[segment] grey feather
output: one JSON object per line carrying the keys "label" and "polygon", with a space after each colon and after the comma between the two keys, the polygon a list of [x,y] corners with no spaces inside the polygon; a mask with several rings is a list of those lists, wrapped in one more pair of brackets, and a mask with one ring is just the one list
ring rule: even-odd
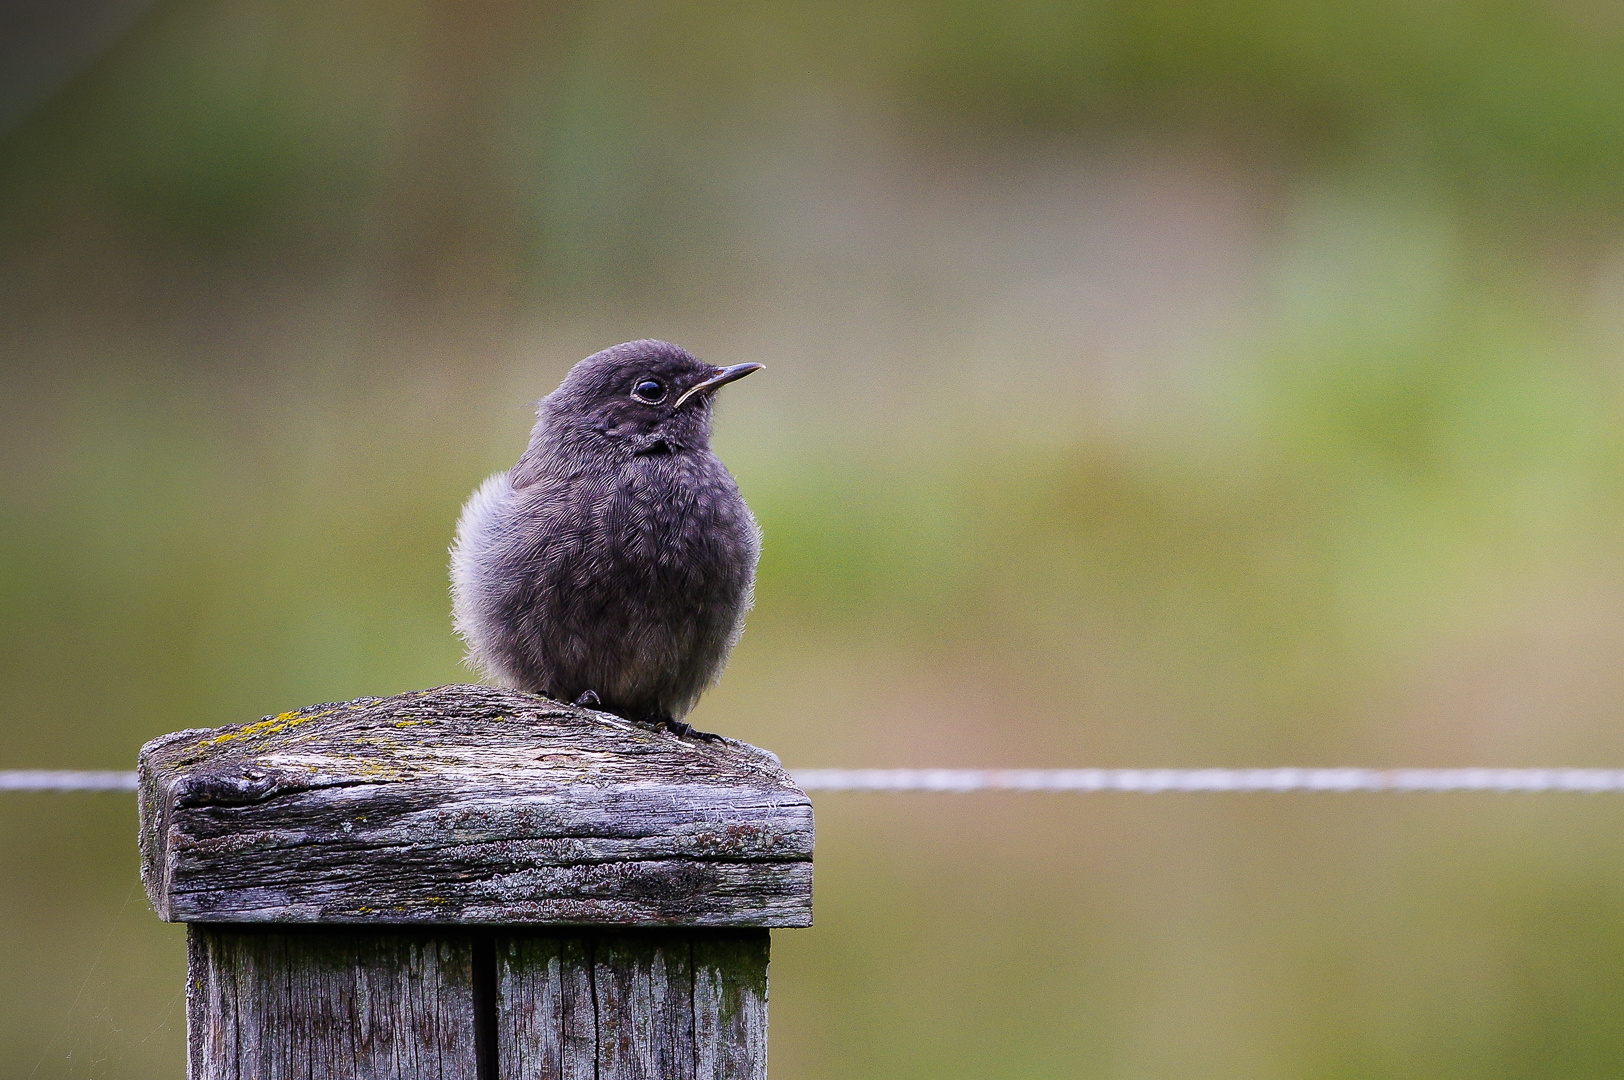
{"label": "grey feather", "polygon": [[[592,691],[604,710],[633,720],[682,718],[720,675],[751,606],[761,535],[731,475],[709,446],[714,390],[760,365],[719,369],[668,343],[644,339],[619,345],[579,361],[555,391],[540,402],[529,446],[512,469],[492,477],[474,493],[463,510],[450,560],[454,617],[472,663],[499,684],[569,702]],[[635,395],[651,379],[663,392],[653,403]]]}

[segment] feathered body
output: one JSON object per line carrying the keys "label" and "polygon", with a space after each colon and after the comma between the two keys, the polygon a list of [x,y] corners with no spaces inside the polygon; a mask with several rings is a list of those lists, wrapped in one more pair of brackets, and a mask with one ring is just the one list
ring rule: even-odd
{"label": "feathered body", "polygon": [[511,470],[491,477],[464,506],[452,552],[451,577],[456,628],[468,645],[469,659],[497,683],[571,702],[594,693],[603,709],[629,719],[680,720],[721,673],[752,601],[760,533],[729,472],[709,447],[713,391],[760,365],[718,369],[667,342],[637,341],[613,347],[577,363],[557,390],[540,402],[529,446]]}

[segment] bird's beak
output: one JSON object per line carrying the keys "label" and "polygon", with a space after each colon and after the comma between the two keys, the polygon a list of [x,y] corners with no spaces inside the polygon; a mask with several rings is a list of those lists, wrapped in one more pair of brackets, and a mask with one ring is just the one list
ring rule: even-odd
{"label": "bird's beak", "polygon": [[713,376],[692,386],[682,393],[673,405],[673,410],[680,408],[687,399],[699,393],[713,390],[721,386],[744,377],[764,367],[761,363],[745,363],[717,369]]}

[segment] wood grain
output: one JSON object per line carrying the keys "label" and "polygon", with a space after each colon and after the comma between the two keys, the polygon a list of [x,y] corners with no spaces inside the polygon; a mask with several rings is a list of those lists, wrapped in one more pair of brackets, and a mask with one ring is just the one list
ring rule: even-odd
{"label": "wood grain", "polygon": [[190,1080],[386,1080],[479,1080],[475,1052],[470,937],[466,930],[361,932],[316,928],[267,929],[192,925],[188,934],[188,1023]]}
{"label": "wood grain", "polygon": [[766,931],[716,932],[693,938],[694,1012],[697,1080],[766,1080],[767,1069],[769,937]]}
{"label": "wood grain", "polygon": [[232,922],[571,924],[646,926],[808,926],[811,921],[813,826],[811,804],[771,754],[738,742],[685,739],[520,692],[475,686],[450,686],[388,698],[315,706],[246,725],[175,733],[146,744],[139,759],[143,882],[160,917],[173,921]]}
{"label": "wood grain", "polygon": [[686,940],[645,936],[615,936],[598,939],[594,952],[594,995],[599,1008],[598,1055],[600,1080],[693,1080],[695,1059],[693,1031],[691,948]]}
{"label": "wood grain", "polygon": [[597,1008],[593,992],[593,936],[585,934],[530,934],[505,934],[497,944],[497,1020],[498,1074],[501,1080],[594,1080],[597,1076]]}
{"label": "wood grain", "polygon": [[766,1064],[768,934],[765,930],[698,930],[567,933],[499,930],[497,1016],[498,1076],[506,1080],[765,1080]]}
{"label": "wood grain", "polygon": [[[762,930],[590,931],[586,930],[312,927],[271,928],[194,924],[189,928],[188,1019],[192,1080],[766,1080],[768,931]],[[473,955],[478,935],[494,936],[496,993],[487,1004],[494,1042],[481,1046]]]}

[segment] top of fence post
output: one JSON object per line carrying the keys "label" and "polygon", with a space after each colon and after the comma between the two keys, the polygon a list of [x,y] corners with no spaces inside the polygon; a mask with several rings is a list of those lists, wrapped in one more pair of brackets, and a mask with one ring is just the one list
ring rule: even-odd
{"label": "top of fence post", "polygon": [[164,920],[220,923],[440,923],[796,927],[811,925],[812,805],[771,754],[739,742],[686,739],[525,693],[477,686],[449,686],[386,698],[313,706],[246,725],[178,732],[147,743],[139,756],[142,877],[153,906]]}

